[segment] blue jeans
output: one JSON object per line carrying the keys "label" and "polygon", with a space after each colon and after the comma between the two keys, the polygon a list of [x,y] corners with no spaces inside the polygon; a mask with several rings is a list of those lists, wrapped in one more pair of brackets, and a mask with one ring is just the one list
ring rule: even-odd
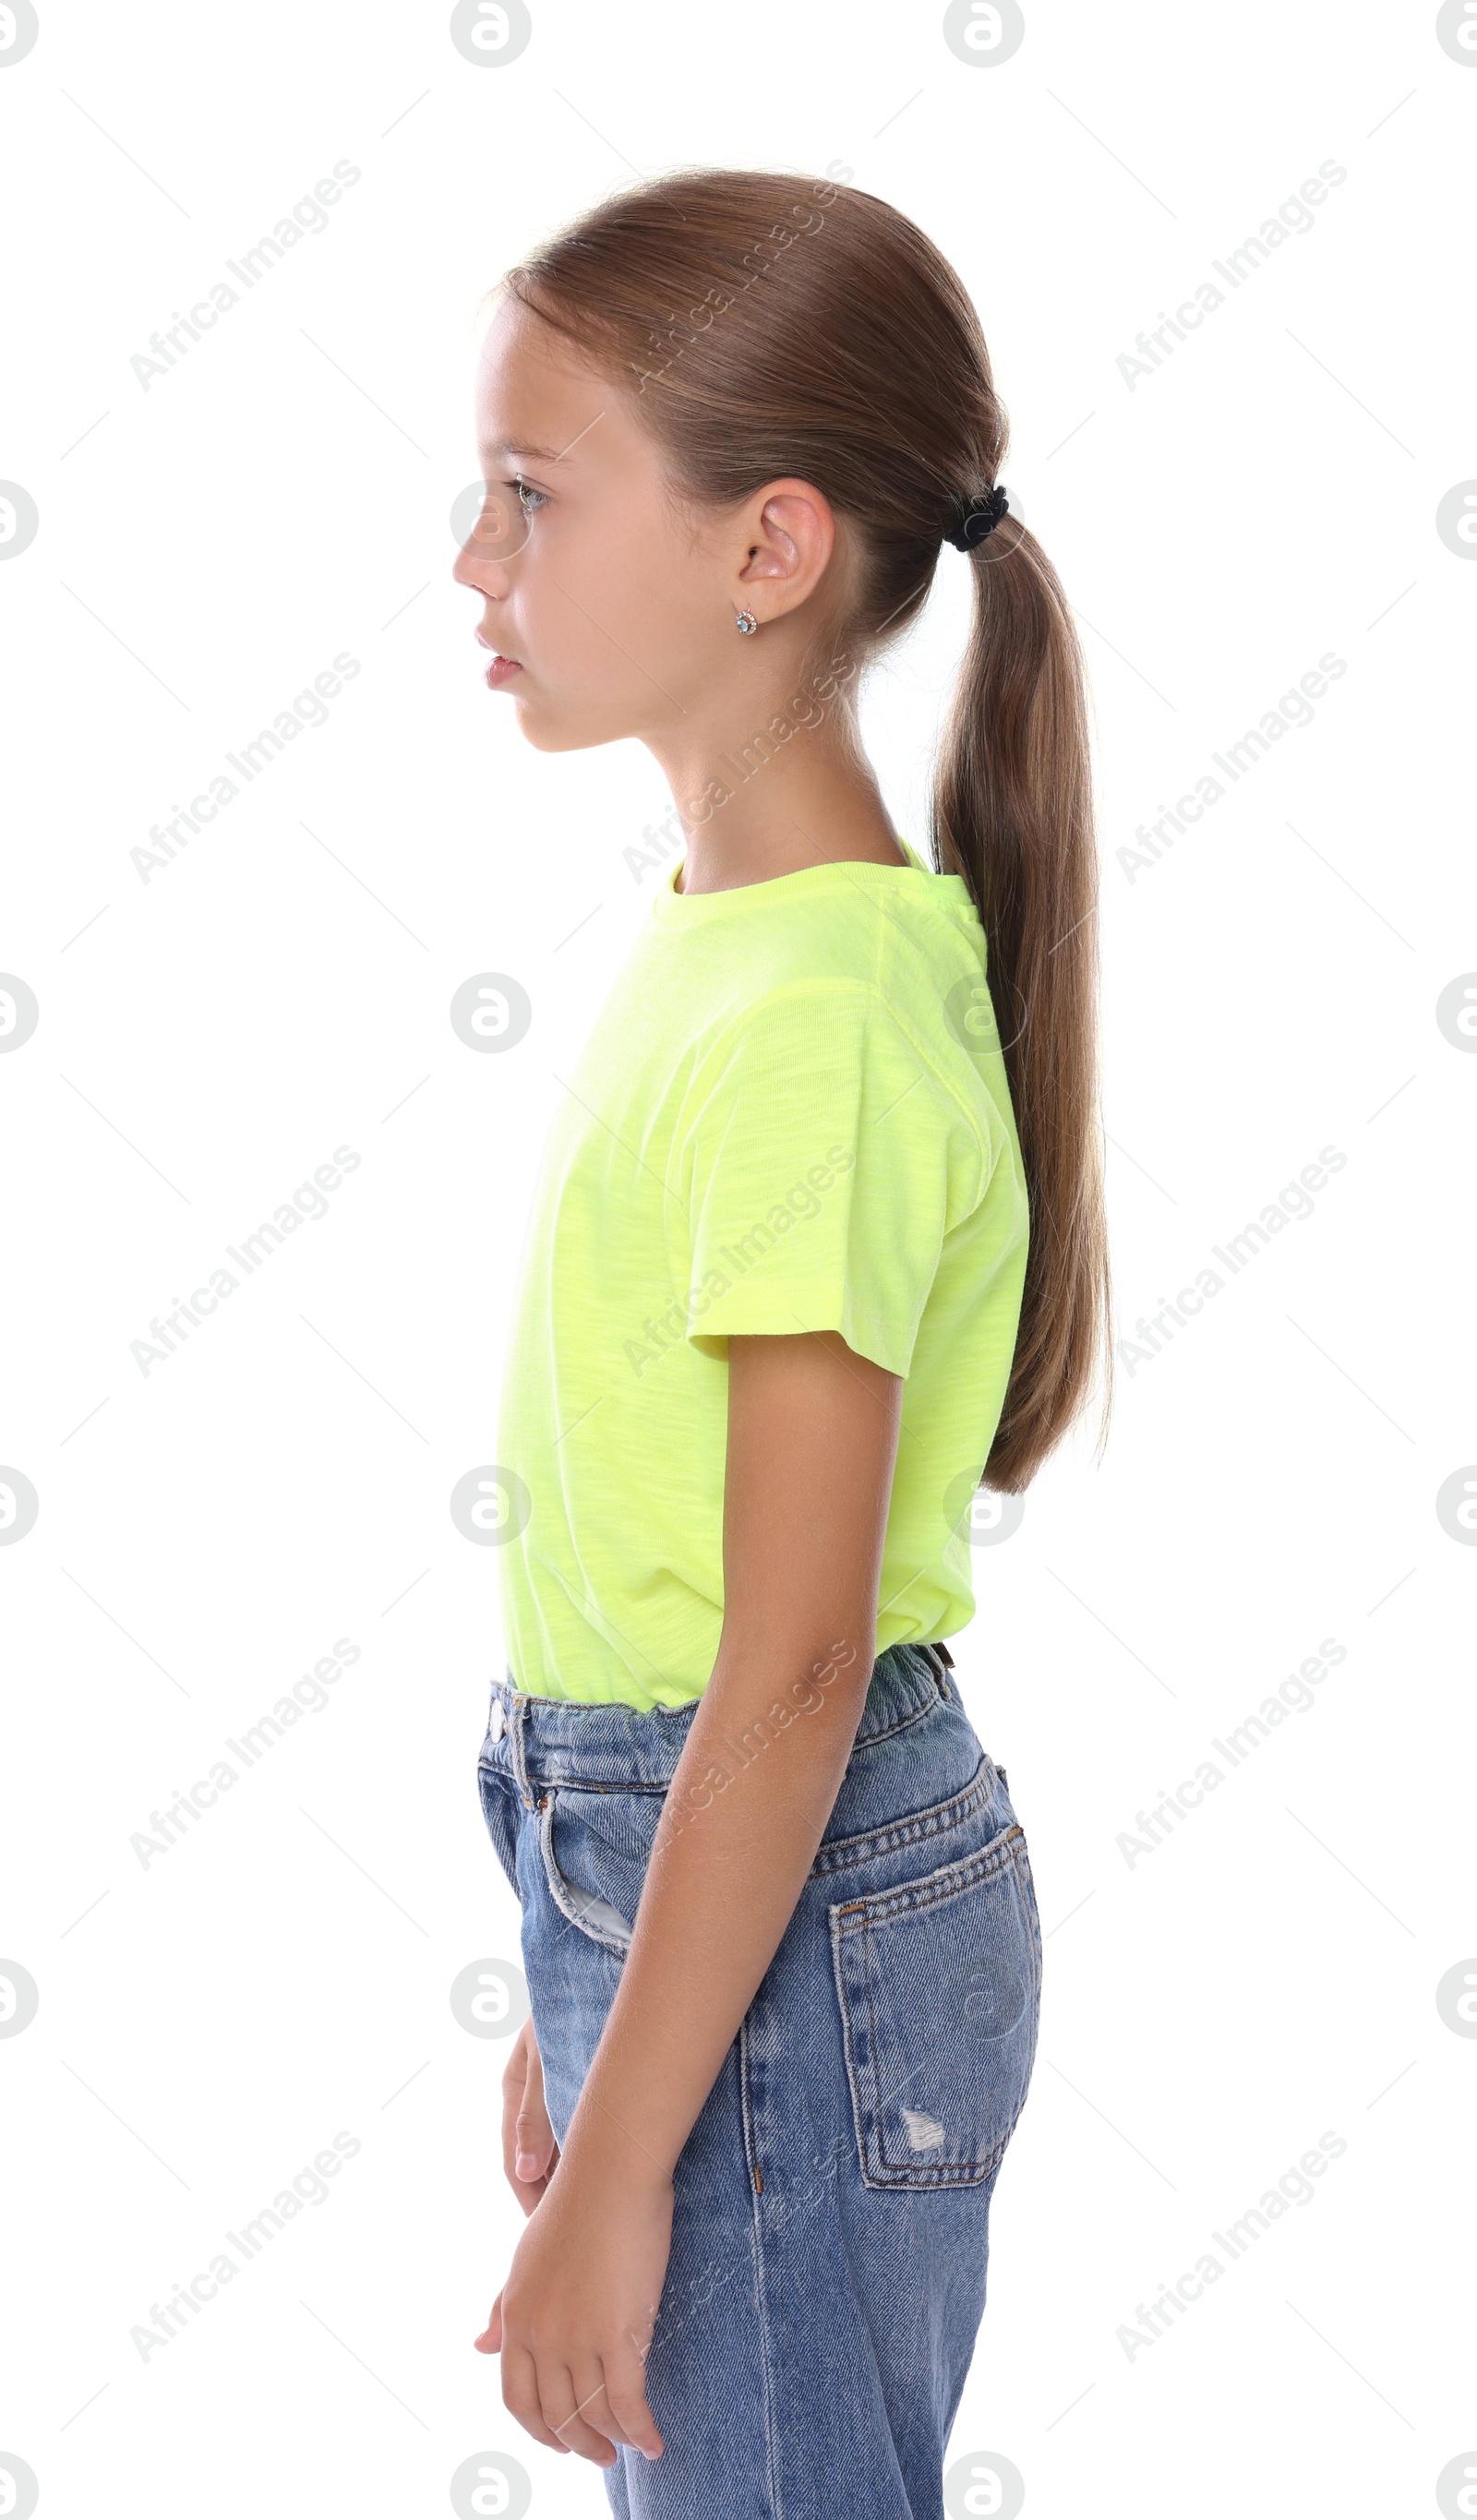
{"label": "blue jeans", "polygon": [[[1039,1916],[1026,1847],[1001,1771],[983,1750],[938,1648],[900,1644],[878,1657],[838,1797],[796,1910],[676,2166],[672,2253],[646,2369],[648,2400],[667,2447],[654,2463],[623,2448],[605,2480],[615,2513],[664,2520],[941,2520],[944,2454],[984,2310],[990,2196],[1025,2096],[1037,2043],[1042,1958]],[[522,1949],[552,2124],[561,2143],[620,1976],[658,1818],[694,1712],[534,1699],[496,1683],[478,1775],[488,1832],[522,1906]]]}

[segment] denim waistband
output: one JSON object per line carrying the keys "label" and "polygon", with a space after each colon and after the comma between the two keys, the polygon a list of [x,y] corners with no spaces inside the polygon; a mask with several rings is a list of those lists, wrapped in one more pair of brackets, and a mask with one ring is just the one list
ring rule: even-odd
{"label": "denim waistband", "polygon": [[[619,1702],[543,1698],[518,1691],[510,1675],[507,1681],[493,1681],[483,1763],[508,1767],[524,1802],[535,1800],[534,1788],[560,1784],[592,1789],[665,1790],[671,1781],[700,1697],[675,1707],[644,1711]],[[857,1747],[902,1729],[945,1699],[962,1703],[947,1653],[940,1645],[906,1642],[892,1645],[875,1659],[855,1739]]]}

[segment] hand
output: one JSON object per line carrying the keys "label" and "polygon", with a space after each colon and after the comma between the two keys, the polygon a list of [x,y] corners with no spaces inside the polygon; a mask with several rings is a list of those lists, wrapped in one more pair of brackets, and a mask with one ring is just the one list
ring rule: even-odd
{"label": "hand", "polygon": [[629,2139],[619,2136],[615,2166],[574,2167],[567,2158],[526,2228],[476,2350],[502,2354],[504,2405],[534,2438],[557,2451],[572,2450],[606,2469],[615,2463],[618,2443],[656,2457],[664,2446],[645,2397],[645,2364],[671,2248],[672,2180],[645,2161],[632,2170]]}
{"label": "hand", "polygon": [[516,2036],[503,2079],[503,2143],[505,2174],[525,2215],[531,2215],[547,2188],[560,2157],[545,2101],[542,2063],[531,2013]]}

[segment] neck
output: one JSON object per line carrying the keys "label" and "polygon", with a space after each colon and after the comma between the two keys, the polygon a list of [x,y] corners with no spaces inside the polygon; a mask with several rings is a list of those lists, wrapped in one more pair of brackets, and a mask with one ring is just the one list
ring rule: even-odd
{"label": "neck", "polygon": [[730,746],[649,745],[669,784],[687,843],[680,889],[686,894],[721,890],[760,882],[812,866],[852,861],[906,865],[874,773],[859,744],[839,740],[828,725],[797,726],[786,736],[749,736]]}

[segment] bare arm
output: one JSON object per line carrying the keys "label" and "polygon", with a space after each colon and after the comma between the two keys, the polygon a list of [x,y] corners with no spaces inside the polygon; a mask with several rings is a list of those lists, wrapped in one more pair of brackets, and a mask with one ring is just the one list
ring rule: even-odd
{"label": "bare arm", "polygon": [[[609,2464],[619,2440],[656,2455],[662,2445],[645,2399],[641,2370],[667,2262],[673,2168],[798,1902],[847,1765],[874,1658],[878,1582],[901,1416],[902,1382],[828,1333],[731,1338],[724,1528],[725,1616],[717,1658],[664,1805],[619,1986],[557,2165],[530,2222],[481,2345],[504,2354],[504,2401],[536,2437]],[[542,2180],[517,2188],[528,2205]]]}
{"label": "bare arm", "polygon": [[670,2173],[799,1899],[849,1757],[874,1657],[877,1588],[898,1435],[902,1383],[828,1333],[732,1338],[724,1534],[725,1614],[719,1652],[665,1804],[618,1993],[567,2137],[564,2165],[587,2159],[624,2177],[635,2173],[638,2154]]}

